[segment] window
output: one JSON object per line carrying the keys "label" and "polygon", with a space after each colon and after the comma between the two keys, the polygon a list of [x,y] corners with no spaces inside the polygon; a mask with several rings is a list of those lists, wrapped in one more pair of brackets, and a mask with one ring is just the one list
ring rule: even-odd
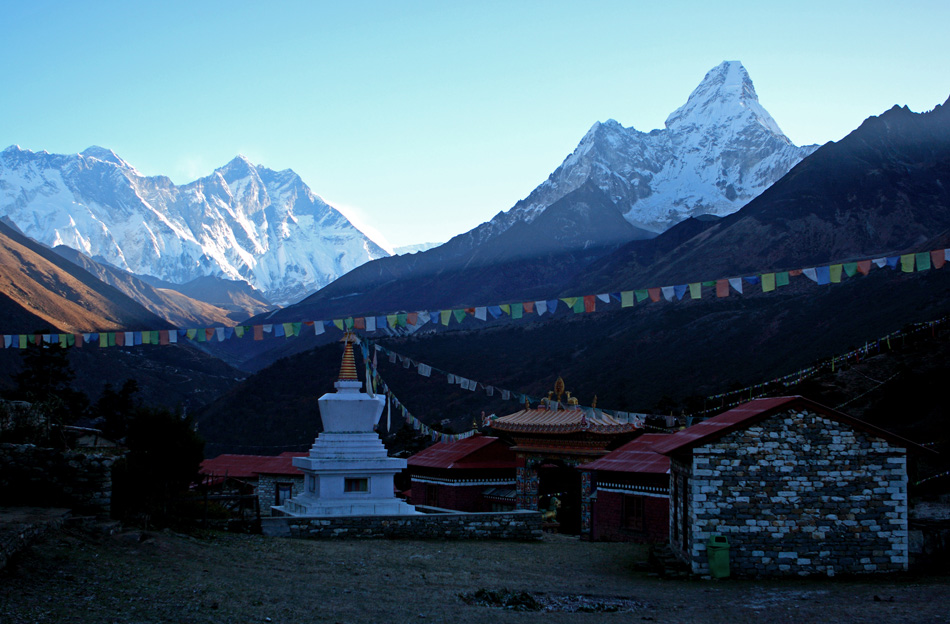
{"label": "window", "polygon": [[288,499],[292,497],[292,493],[293,487],[291,483],[275,483],[275,502],[277,506],[281,506]]}
{"label": "window", "polygon": [[344,478],[344,492],[348,493],[363,492],[369,492],[368,483],[368,478]]}
{"label": "window", "polygon": [[621,521],[624,529],[640,531],[644,530],[644,497],[640,496],[626,495],[623,498],[622,517]]}

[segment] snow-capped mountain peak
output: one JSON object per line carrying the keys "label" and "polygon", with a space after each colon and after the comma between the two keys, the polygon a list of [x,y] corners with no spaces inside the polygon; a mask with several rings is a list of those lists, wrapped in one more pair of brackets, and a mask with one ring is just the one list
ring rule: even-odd
{"label": "snow-capped mountain peak", "polygon": [[658,233],[689,217],[704,214],[725,215],[736,211],[780,178],[818,146],[795,147],[760,103],[748,71],[737,61],[725,61],[708,72],[684,104],[669,116],[663,129],[642,132],[611,119],[594,123],[575,149],[549,177],[526,198],[465,236],[473,244],[479,244],[520,222],[532,223],[550,206],[586,184],[599,188],[614,208],[638,229]]}
{"label": "snow-capped mountain peak", "polygon": [[177,284],[208,275],[247,281],[277,303],[290,303],[331,282],[335,278],[369,260],[390,255],[350,223],[341,213],[314,194],[292,170],[274,172],[239,156],[207,177],[176,187],[167,177],[144,177],[111,150],[95,146],[74,155],[35,153],[13,146],[0,153],[0,212],[30,237],[51,246],[63,244],[137,274],[154,276]]}
{"label": "snow-capped mountain peak", "polygon": [[727,122],[757,123],[773,134],[787,140],[776,122],[760,103],[750,76],[740,61],[726,61],[709,71],[699,85],[691,94],[686,103],[671,114],[667,119],[665,125],[672,133],[694,132],[698,129],[720,126]]}

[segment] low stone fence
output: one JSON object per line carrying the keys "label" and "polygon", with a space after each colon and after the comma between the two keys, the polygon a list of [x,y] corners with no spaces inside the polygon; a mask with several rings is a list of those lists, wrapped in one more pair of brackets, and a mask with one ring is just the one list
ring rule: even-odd
{"label": "low stone fence", "polygon": [[48,507],[65,507],[84,514],[109,515],[111,507],[113,456],[87,455],[72,451],[62,451],[30,445],[19,445],[4,443],[0,445],[0,499],[6,505],[32,505]]}
{"label": "low stone fence", "polygon": [[540,540],[543,534],[540,512],[521,510],[506,512],[472,513],[417,507],[422,513],[415,515],[379,516],[309,517],[276,516],[261,519],[263,533],[268,536],[318,539],[335,538],[444,539],[448,540],[477,539],[524,541]]}

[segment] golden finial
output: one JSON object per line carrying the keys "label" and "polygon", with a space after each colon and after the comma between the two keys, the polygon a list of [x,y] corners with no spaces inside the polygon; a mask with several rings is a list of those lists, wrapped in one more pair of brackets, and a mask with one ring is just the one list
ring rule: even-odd
{"label": "golden finial", "polygon": [[592,401],[591,407],[594,408],[596,408],[597,404],[597,395],[595,395]]}
{"label": "golden finial", "polygon": [[339,379],[341,381],[358,381],[358,379],[355,362],[355,358],[352,345],[355,337],[352,332],[345,332],[342,340],[345,344]]}
{"label": "golden finial", "polygon": [[527,397],[526,395],[524,404],[525,406],[525,410],[530,410],[530,405]]}
{"label": "golden finial", "polygon": [[554,391],[557,397],[558,402],[560,402],[562,394],[564,393],[565,384],[562,378],[559,376],[555,384]]}

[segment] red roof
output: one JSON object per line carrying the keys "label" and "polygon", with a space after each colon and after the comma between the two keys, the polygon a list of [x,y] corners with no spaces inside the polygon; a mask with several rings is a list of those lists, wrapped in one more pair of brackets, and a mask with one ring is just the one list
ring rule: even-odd
{"label": "red roof", "polygon": [[407,465],[413,467],[469,469],[516,468],[515,456],[508,446],[497,437],[485,436],[474,436],[456,441],[439,442],[408,458]]}
{"label": "red roof", "polygon": [[635,431],[636,427],[632,424],[622,422],[603,412],[570,407],[558,409],[550,409],[542,407],[537,409],[527,409],[493,420],[491,426],[497,430],[516,432],[562,434],[587,431],[600,434],[617,434]]}
{"label": "red roof", "polygon": [[668,474],[670,466],[669,458],[655,451],[654,446],[670,437],[673,434],[644,434],[602,457],[579,468],[583,470],[590,470],[635,473]]}
{"label": "red roof", "polygon": [[199,472],[206,475],[227,476],[235,478],[255,478],[262,474],[295,475],[304,474],[292,464],[292,458],[308,456],[308,452],[286,452],[276,456],[241,455],[233,454],[224,454],[212,459],[203,460]]}
{"label": "red roof", "polygon": [[886,440],[897,446],[922,450],[923,448],[912,442],[801,396],[788,396],[756,399],[670,435],[654,447],[655,452],[668,455],[681,451],[685,451],[720,438],[733,431],[750,426],[776,413],[797,407],[816,412],[828,418],[848,425],[856,429]]}

